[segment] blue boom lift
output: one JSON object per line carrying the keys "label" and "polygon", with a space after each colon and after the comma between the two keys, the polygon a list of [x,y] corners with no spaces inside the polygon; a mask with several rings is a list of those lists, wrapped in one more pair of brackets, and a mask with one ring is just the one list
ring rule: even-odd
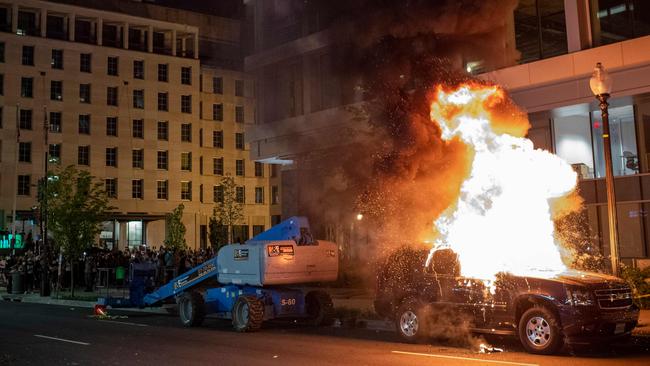
{"label": "blue boom lift", "polygon": [[335,243],[313,239],[307,218],[301,217],[292,217],[247,241],[243,244],[231,244],[220,248],[217,256],[176,277],[168,283],[149,293],[145,290],[148,277],[152,278],[155,270],[148,264],[133,264],[129,298],[98,298],[98,307],[129,307],[160,306],[172,300],[178,305],[178,311],[182,324],[186,326],[199,326],[207,314],[214,314],[220,318],[231,319],[235,330],[243,332],[259,330],[263,321],[280,318],[296,319],[303,318],[315,325],[330,325],[333,321],[333,306],[330,296],[322,290],[306,291],[286,286],[307,283],[335,281],[338,274],[338,251]]}

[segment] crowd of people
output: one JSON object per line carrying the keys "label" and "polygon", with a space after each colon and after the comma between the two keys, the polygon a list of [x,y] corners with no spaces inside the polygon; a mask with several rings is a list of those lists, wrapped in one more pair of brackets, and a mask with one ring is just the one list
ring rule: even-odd
{"label": "crowd of people", "polygon": [[[181,250],[170,250],[163,247],[156,248],[142,247],[127,249],[122,250],[108,250],[93,248],[84,254],[73,263],[64,257],[60,267],[61,275],[60,282],[58,277],[59,271],[58,256],[46,250],[39,253],[29,250],[19,255],[10,255],[0,259],[0,282],[7,287],[7,292],[12,292],[12,279],[14,273],[21,273],[23,280],[25,293],[37,292],[44,278],[51,287],[55,289],[57,285],[64,289],[69,288],[71,284],[71,271],[74,270],[74,284],[85,286],[86,291],[92,291],[99,284],[114,286],[127,285],[129,278],[128,274],[132,263],[150,263],[156,268],[156,286],[160,286],[176,276],[181,274],[215,256],[216,252],[211,248],[196,250],[187,249]],[[100,272],[106,273],[108,277],[100,278]]]}

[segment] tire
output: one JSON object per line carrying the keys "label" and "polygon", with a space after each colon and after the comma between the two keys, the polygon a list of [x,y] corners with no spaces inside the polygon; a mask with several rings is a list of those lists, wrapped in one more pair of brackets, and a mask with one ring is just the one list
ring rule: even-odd
{"label": "tire", "polygon": [[524,312],[520,319],[518,328],[519,338],[521,343],[527,352],[535,354],[548,355],[556,353],[564,344],[564,338],[562,334],[559,320],[555,313],[545,306],[540,305],[536,305]]}
{"label": "tire", "polygon": [[193,291],[183,294],[181,297],[178,304],[178,311],[182,324],[187,327],[194,327],[202,325],[205,315],[205,309],[203,296],[198,292]]}
{"label": "tire", "polygon": [[426,306],[421,302],[413,298],[408,298],[402,302],[397,311],[396,318],[396,325],[398,333],[403,340],[409,343],[416,343],[420,342],[425,338],[427,333],[426,328]]}
{"label": "tire", "polygon": [[237,298],[232,310],[232,323],[235,330],[239,332],[253,332],[260,329],[263,321],[264,311],[264,306],[262,301],[255,296],[249,295],[242,295]]}
{"label": "tire", "polygon": [[305,307],[309,324],[313,326],[331,326],[334,322],[335,318],[334,307],[330,295],[324,291],[318,290],[308,292],[305,298]]}

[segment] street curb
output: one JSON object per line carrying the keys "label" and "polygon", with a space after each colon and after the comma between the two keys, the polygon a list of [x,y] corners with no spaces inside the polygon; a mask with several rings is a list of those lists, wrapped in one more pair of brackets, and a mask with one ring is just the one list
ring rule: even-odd
{"label": "street curb", "polygon": [[[2,298],[5,301],[21,302],[26,303],[49,305],[63,306],[94,309],[96,302],[90,301],[72,300],[56,299],[26,296],[25,298],[18,295],[3,295]],[[166,310],[162,308],[146,308],[142,309],[136,308],[115,308],[114,310],[133,312],[161,314],[167,314]]]}

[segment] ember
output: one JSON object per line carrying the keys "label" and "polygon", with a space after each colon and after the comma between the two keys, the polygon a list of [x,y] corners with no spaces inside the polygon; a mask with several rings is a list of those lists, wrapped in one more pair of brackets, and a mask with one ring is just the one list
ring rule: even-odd
{"label": "ember", "polygon": [[[514,135],[523,135],[520,129],[513,133],[506,129],[508,116],[501,108],[510,103],[502,89],[496,86],[487,86],[476,83],[465,83],[454,89],[437,88],[431,108],[430,118],[440,126],[444,141],[459,139],[473,150],[470,175],[462,184],[459,198],[434,222],[438,233],[435,246],[449,246],[458,254],[463,276],[493,280],[498,272],[508,272],[518,275],[528,275],[550,277],[566,269],[562,262],[551,215],[549,200],[565,196],[575,189],[577,176],[568,163],[551,153],[534,148],[530,140]],[[522,116],[512,114],[513,125],[519,123],[516,119]]]}

